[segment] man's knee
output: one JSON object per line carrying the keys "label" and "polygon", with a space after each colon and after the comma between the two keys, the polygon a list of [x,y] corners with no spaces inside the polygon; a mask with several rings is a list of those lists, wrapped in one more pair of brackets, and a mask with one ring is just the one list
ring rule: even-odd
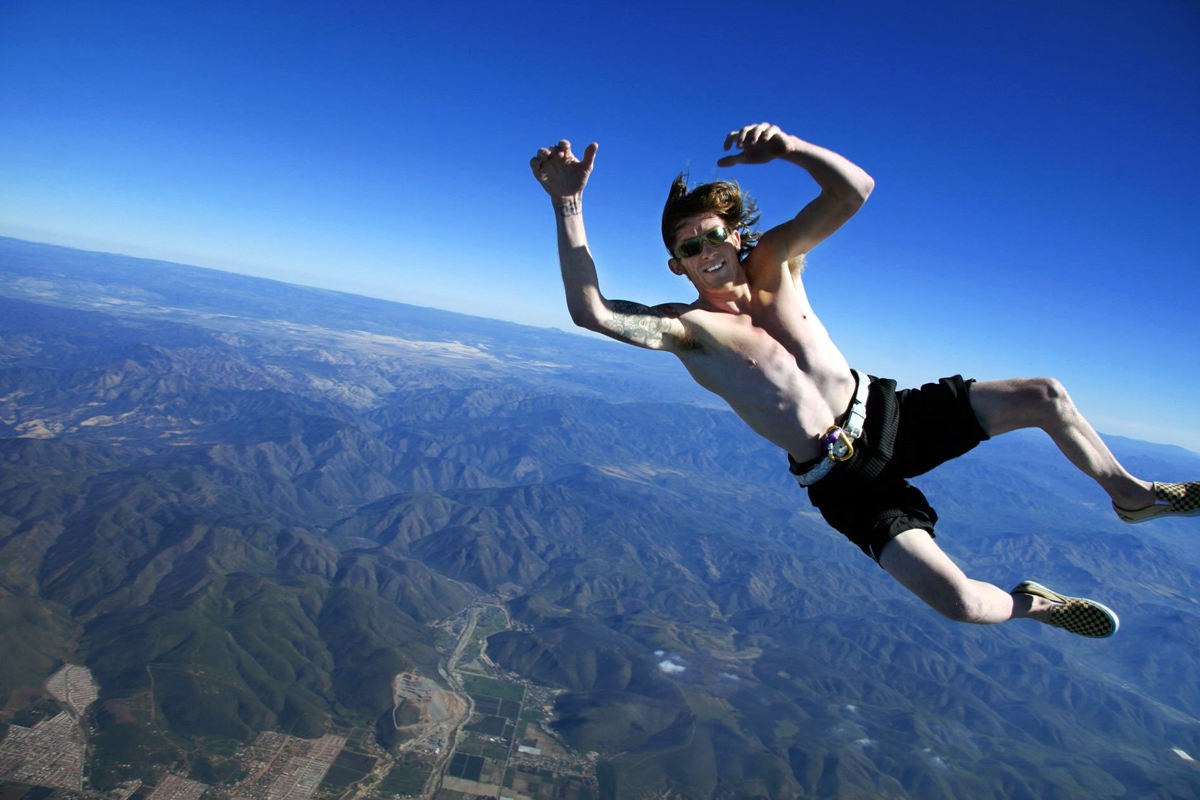
{"label": "man's knee", "polygon": [[971,584],[951,586],[935,599],[926,598],[928,603],[939,613],[951,621],[974,624],[982,622],[986,617],[983,599],[978,591]]}
{"label": "man's knee", "polygon": [[987,382],[974,385],[971,391],[971,403],[982,428],[991,437],[1021,428],[1038,427],[1045,429],[1056,427],[1076,414],[1074,405],[1064,386],[1056,378],[1040,377]]}
{"label": "man's knee", "polygon": [[1020,394],[1022,403],[1033,417],[1037,419],[1039,425],[1044,426],[1067,419],[1075,413],[1075,406],[1063,384],[1054,378],[1044,377],[1029,379],[1024,382]]}

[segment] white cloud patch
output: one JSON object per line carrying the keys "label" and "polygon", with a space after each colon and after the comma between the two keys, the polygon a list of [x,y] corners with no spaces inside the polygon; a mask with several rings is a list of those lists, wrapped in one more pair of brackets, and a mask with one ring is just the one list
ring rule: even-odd
{"label": "white cloud patch", "polygon": [[658,664],[659,669],[666,674],[675,674],[682,673],[687,668],[670,660],[664,660]]}

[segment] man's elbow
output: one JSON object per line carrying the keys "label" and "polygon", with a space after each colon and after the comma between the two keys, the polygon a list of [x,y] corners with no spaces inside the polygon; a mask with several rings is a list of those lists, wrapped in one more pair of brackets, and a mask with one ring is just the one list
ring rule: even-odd
{"label": "man's elbow", "polygon": [[600,332],[603,330],[599,318],[593,309],[589,305],[583,304],[573,304],[568,307],[572,321],[576,326],[593,331]]}
{"label": "man's elbow", "polygon": [[860,179],[854,183],[854,192],[848,201],[854,205],[856,210],[864,204],[871,194],[875,186],[875,182],[873,178],[865,173],[863,173]]}

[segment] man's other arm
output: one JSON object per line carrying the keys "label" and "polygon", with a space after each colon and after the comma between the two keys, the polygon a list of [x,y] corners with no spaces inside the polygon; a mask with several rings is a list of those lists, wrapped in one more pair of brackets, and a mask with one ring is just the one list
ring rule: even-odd
{"label": "man's other arm", "polygon": [[623,342],[650,349],[674,350],[681,346],[685,333],[682,322],[667,309],[649,307],[639,303],[605,298],[599,289],[597,272],[588,245],[582,213],[582,194],[593,165],[596,149],[595,143],[586,148],[582,162],[572,155],[569,142],[563,140],[555,148],[542,148],[531,162],[535,176],[551,198],[555,213],[559,259],[568,308],[574,324],[606,335]]}
{"label": "man's other arm", "polygon": [[803,208],[796,217],[764,233],[759,245],[774,254],[771,260],[777,263],[785,261],[798,265],[803,262],[801,258],[842,226],[862,207],[874,188],[874,180],[862,169],[840,155],[791,135],[768,123],[762,123],[731,132],[726,138],[725,149],[739,148],[741,152],[719,159],[718,166],[729,166],[742,163],[763,163],[778,159],[788,161],[806,170],[821,188],[820,194]]}

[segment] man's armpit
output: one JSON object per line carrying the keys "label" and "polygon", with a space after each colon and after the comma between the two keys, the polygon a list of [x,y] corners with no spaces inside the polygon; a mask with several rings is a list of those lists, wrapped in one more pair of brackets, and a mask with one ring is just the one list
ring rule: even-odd
{"label": "man's armpit", "polygon": [[661,306],[652,308],[636,302],[618,300],[610,301],[611,314],[602,324],[606,331],[614,337],[626,342],[653,349],[663,348],[669,338],[679,338],[683,330],[678,314],[671,309]]}

